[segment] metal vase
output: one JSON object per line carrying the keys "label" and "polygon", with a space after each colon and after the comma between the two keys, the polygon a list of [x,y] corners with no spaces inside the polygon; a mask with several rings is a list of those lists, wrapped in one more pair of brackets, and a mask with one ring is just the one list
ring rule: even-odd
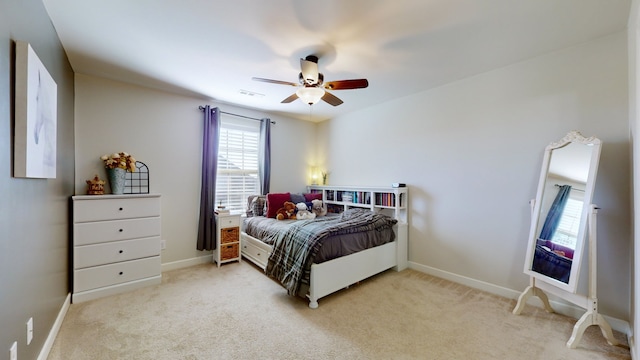
{"label": "metal vase", "polygon": [[107,169],[107,173],[110,186],[112,194],[117,195],[123,194],[125,186],[125,178],[126,170],[121,168],[115,168],[113,169]]}

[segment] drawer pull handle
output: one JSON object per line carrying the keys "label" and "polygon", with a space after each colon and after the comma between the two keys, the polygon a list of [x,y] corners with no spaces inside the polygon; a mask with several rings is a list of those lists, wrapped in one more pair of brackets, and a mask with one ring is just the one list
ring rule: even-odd
{"label": "drawer pull handle", "polygon": [[123,208],[121,207],[120,206],[119,211],[123,211]]}
{"label": "drawer pull handle", "polygon": [[119,272],[119,275],[123,275],[123,272]]}
{"label": "drawer pull handle", "polygon": [[262,254],[258,253],[256,254],[259,256]]}
{"label": "drawer pull handle", "polygon": [[123,232],[123,229],[119,229],[119,232]]}
{"label": "drawer pull handle", "polygon": [[123,252],[123,250],[119,250],[119,253],[122,254]]}

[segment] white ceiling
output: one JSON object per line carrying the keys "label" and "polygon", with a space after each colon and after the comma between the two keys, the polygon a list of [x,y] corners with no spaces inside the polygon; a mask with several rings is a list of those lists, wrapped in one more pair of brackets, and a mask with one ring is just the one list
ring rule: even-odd
{"label": "white ceiling", "polygon": [[[253,0],[43,0],[75,72],[107,78],[308,120],[318,121],[432,88],[467,77],[623,30],[626,26],[631,0]],[[311,54],[319,55],[319,67],[326,81],[367,77],[370,86],[365,89],[332,91],[345,102],[336,108],[322,101],[311,108],[299,100],[286,104],[279,103],[297,90],[292,87],[252,81],[253,76],[297,83],[300,70],[299,59]],[[241,89],[265,96],[242,96]]]}

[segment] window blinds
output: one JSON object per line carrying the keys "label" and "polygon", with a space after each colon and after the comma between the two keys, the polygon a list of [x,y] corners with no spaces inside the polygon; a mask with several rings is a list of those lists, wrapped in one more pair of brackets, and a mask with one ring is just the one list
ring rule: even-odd
{"label": "window blinds", "polygon": [[258,170],[259,122],[243,120],[232,120],[222,118],[220,132],[216,192],[216,204],[224,206],[232,212],[241,212],[246,210],[246,200],[249,195],[259,194]]}

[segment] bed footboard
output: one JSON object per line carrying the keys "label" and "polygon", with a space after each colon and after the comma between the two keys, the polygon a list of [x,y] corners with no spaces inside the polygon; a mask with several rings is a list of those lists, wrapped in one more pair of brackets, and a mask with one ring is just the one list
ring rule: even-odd
{"label": "bed footboard", "polygon": [[396,240],[392,242],[319,264],[312,264],[311,269],[309,291],[309,307],[313,309],[318,308],[318,299],[391,268],[400,271],[406,269],[408,265],[407,224],[403,223],[393,227],[396,235]]}
{"label": "bed footboard", "polygon": [[356,253],[319,264],[313,264],[311,268],[309,292],[309,307],[314,309],[318,307],[318,299],[392,267],[396,266],[396,244],[392,242]]}

